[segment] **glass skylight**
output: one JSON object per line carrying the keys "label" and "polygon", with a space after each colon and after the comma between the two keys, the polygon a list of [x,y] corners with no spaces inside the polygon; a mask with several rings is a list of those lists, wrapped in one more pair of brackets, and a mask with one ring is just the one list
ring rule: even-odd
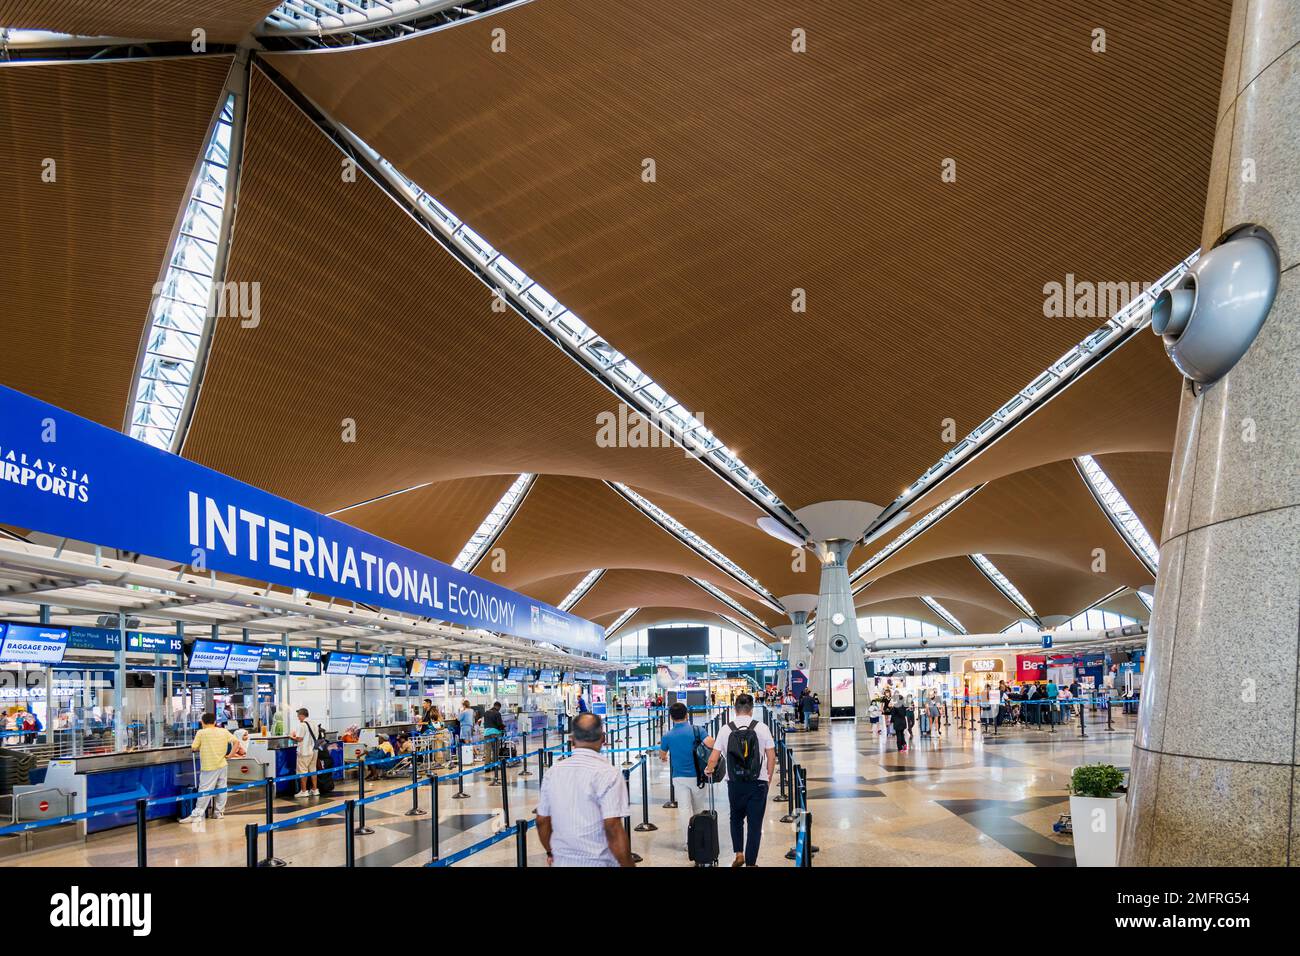
{"label": "glass skylight", "polygon": [[1150,311],[1161,291],[1177,283],[1200,256],[1199,248],[1129,302],[1103,325],[1072,347],[970,433],[959,441],[882,512],[882,518],[894,514],[926,489],[951,472],[963,461],[1037,406],[1065,382],[1092,364],[1114,344],[1149,323]]}
{"label": "glass skylight", "polygon": [[852,573],[850,580],[854,583],[885,560],[892,554],[979,490],[981,486],[976,486],[949,498],[929,512],[869,559]]}
{"label": "glass skylight", "polygon": [[960,634],[966,634],[967,632],[965,628],[958,619],[933,597],[926,595],[922,595],[921,600]]}
{"label": "glass skylight", "polygon": [[1154,598],[1150,595],[1143,591],[1139,590],[1134,592],[1150,612],[1154,607]]}
{"label": "glass skylight", "polygon": [[977,553],[970,556],[972,560],[980,569],[999,589],[1013,603],[1028,617],[1036,620],[1039,617],[1027,600],[1000,570],[986,557],[982,554]]}
{"label": "glass skylight", "polygon": [[366,154],[384,174],[389,183],[400,190],[424,215],[424,222],[437,229],[489,284],[516,305],[520,312],[564,350],[613,387],[626,404],[756,502],[804,538],[800,522],[784,504],[740,458],[667,391],[537,283],[445,207],[344,126],[337,129],[358,149]]}
{"label": "glass skylight", "polygon": [[692,576],[689,580],[701,587],[718,600],[726,605],[750,622],[764,633],[774,637],[773,632],[756,616],[726,592],[709,582]]}
{"label": "glass skylight", "polygon": [[130,436],[165,450],[172,450],[180,420],[193,380],[205,324],[212,311],[211,295],[224,216],[235,101],[231,93],[215,123],[164,274],[153,299],[144,355],[134,394],[129,430]]}
{"label": "glass skylight", "polygon": [[470,571],[489,549],[519,505],[536,475],[529,473],[519,475],[466,543],[457,557],[453,562],[453,566],[459,570]]}
{"label": "glass skylight", "polygon": [[559,610],[567,611],[581,599],[604,573],[604,569],[594,569],[585,576],[558,605]]}
{"label": "glass skylight", "polygon": [[[407,23],[440,14],[448,22],[472,17],[502,5],[500,1],[468,0],[286,0],[271,10],[257,32],[263,36],[308,34],[314,36],[342,33],[351,35],[352,31],[366,31],[387,26],[399,33],[413,33],[418,31]],[[385,33],[370,39],[384,39]],[[353,41],[367,38],[358,36]]]}
{"label": "glass skylight", "polygon": [[622,614],[607,628],[605,632],[607,636],[611,634],[616,633],[639,608],[633,607],[628,609]]}
{"label": "glass skylight", "polygon": [[720,566],[766,598],[776,607],[780,603],[754,578],[735,562],[652,502],[620,482],[608,482],[640,509],[693,549],[715,564]]}
{"label": "glass skylight", "polygon": [[1154,576],[1158,568],[1160,550],[1133,510],[1114,484],[1092,456],[1084,455],[1074,460],[1093,494],[1130,547],[1139,557]]}

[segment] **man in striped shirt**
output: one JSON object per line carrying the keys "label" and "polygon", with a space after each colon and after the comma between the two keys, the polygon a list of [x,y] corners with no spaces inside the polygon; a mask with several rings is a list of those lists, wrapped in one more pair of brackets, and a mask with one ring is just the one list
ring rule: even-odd
{"label": "man in striped shirt", "polygon": [[584,712],[571,722],[572,755],[546,774],[537,810],[537,826],[539,838],[547,854],[548,865],[578,867],[585,866],[596,867],[633,866],[629,840],[622,820],[629,812],[627,792],[622,773],[600,756],[605,737],[601,716]]}

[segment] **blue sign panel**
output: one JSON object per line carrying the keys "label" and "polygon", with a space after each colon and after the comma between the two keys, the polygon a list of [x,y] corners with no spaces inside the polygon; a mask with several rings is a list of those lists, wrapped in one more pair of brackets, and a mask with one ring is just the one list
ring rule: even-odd
{"label": "blue sign panel", "polygon": [[50,626],[0,622],[0,662],[47,664],[56,664],[62,662],[70,634],[66,628]]}
{"label": "blue sign panel", "polygon": [[602,627],[385,540],[0,385],[0,522],[191,565],[201,560],[204,568],[464,625],[597,653],[605,651]]}
{"label": "blue sign panel", "polygon": [[259,645],[236,643],[230,645],[231,649],[227,663],[227,670],[234,672],[251,672],[259,669],[263,655],[263,648]]}
{"label": "blue sign panel", "polygon": [[197,640],[191,647],[187,665],[189,670],[216,671],[226,671],[232,645],[228,642],[218,642],[207,640]]}
{"label": "blue sign panel", "polygon": [[1042,636],[1042,647],[1045,649],[1050,649],[1053,645],[1053,635],[1045,632]]}
{"label": "blue sign panel", "polygon": [[127,651],[137,652],[167,654],[180,654],[183,650],[183,641],[178,637],[143,633],[144,632],[127,632]]}

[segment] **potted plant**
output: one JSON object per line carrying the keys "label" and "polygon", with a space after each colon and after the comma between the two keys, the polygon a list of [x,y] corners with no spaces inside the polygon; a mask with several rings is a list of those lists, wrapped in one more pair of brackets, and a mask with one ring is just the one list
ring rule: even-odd
{"label": "potted plant", "polygon": [[1113,765],[1097,764],[1078,767],[1073,770],[1070,791],[1071,824],[1076,862],[1077,866],[1116,866],[1126,807],[1123,773]]}

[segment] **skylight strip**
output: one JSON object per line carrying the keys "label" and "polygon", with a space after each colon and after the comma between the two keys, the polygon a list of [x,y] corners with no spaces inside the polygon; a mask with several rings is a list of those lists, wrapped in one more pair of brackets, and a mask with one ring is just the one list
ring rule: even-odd
{"label": "skylight strip", "polygon": [[594,569],[585,576],[558,605],[558,610],[567,611],[580,601],[603,574],[605,569]]}
{"label": "skylight strip", "polygon": [[739,565],[692,531],[661,508],[620,482],[607,482],[641,510],[693,549],[740,580],[772,603],[775,608],[780,606],[775,597]]}
{"label": "skylight strip", "polygon": [[796,516],[737,455],[660,385],[493,247],[346,127],[330,122],[342,138],[368,157],[389,184],[420,212],[420,220],[460,254],[486,283],[566,352],[611,388],[632,409],[725,480],[802,538],[807,536]]}
{"label": "skylight strip", "polygon": [[1202,252],[1198,249],[1131,300],[1104,324],[1067,351],[970,433],[959,441],[885,509],[877,520],[878,526],[916,499],[927,489],[949,474],[979,449],[988,444],[1041,404],[1065,383],[1073,379],[1107,354],[1112,346],[1149,324],[1150,311],[1161,291],[1176,284],[1195,263]]}
{"label": "skylight strip", "polygon": [[521,503],[536,476],[530,473],[524,473],[519,475],[491,510],[475,532],[471,536],[453,562],[453,566],[459,570],[468,572],[478,563],[490,548]]}
{"label": "skylight strip", "polygon": [[723,590],[707,581],[689,576],[689,580],[751,622],[765,633],[771,636],[776,636],[759,618]]}
{"label": "skylight strip", "polygon": [[1154,609],[1154,597],[1141,590],[1138,590],[1134,592],[1142,603],[1145,605],[1149,612]]}
{"label": "skylight strip", "polygon": [[284,0],[268,13],[255,32],[262,39],[280,37],[304,39],[315,38],[319,43],[329,36],[351,45],[382,40],[476,17],[508,5],[511,0]]}
{"label": "skylight strip", "polygon": [[[152,299],[141,367],[137,373],[128,432],[132,437],[165,450],[172,450],[185,401],[193,382],[203,333],[213,306],[210,301],[218,262],[217,254],[226,217],[225,202],[231,172],[228,166],[233,133],[236,95],[228,95],[208,139],[182,222],[167,260],[168,265]],[[223,211],[219,218],[200,213],[199,195],[205,191],[209,199],[220,199]],[[192,347],[180,348],[177,335],[192,343]],[[165,381],[170,387],[160,393],[159,386]],[[193,293],[188,296],[180,294],[186,289]]]}
{"label": "skylight strip", "polygon": [[615,633],[633,616],[639,609],[634,607],[629,608],[606,629],[605,633],[607,637]]}
{"label": "skylight strip", "polygon": [[1078,468],[1091,492],[1128,545],[1154,576],[1158,570],[1159,558],[1159,548],[1123,495],[1092,456],[1085,455],[1075,459]]}
{"label": "skylight strip", "polygon": [[927,606],[944,620],[960,634],[965,634],[968,632],[958,619],[934,598],[927,595],[922,595],[921,599]]}
{"label": "skylight strip", "polygon": [[852,573],[850,579],[851,583],[856,582],[898,550],[935,523],[979,490],[983,485],[978,485],[953,496],[934,508],[864,563]]}
{"label": "skylight strip", "polygon": [[976,553],[969,556],[972,560],[992,583],[1014,604],[1028,617],[1034,619],[1036,623],[1039,617],[1027,600],[1002,572],[983,554]]}

